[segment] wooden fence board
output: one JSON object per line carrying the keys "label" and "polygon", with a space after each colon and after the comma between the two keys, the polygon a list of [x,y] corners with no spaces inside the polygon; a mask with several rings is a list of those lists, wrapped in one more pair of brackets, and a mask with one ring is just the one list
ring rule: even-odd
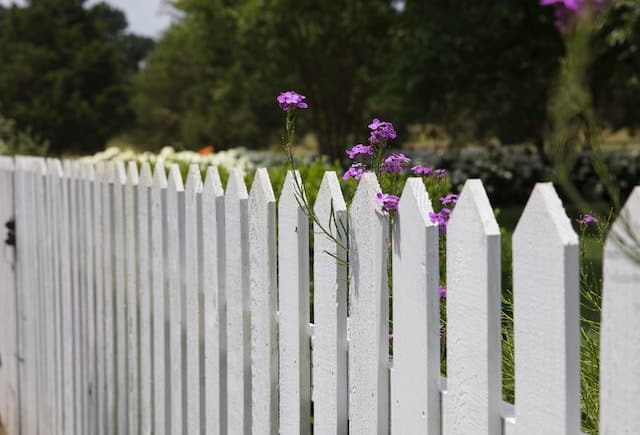
{"label": "wooden fence board", "polygon": [[310,345],[309,328],[310,316],[309,305],[310,301],[309,286],[309,219],[300,205],[304,192],[297,187],[303,188],[300,173],[288,171],[278,205],[278,240],[279,342],[280,352],[279,356],[280,414],[280,434],[285,435],[309,435],[311,431]]}
{"label": "wooden fence board", "polygon": [[240,435],[251,433],[251,351],[249,293],[248,210],[248,195],[242,174],[238,168],[230,173],[225,196],[225,252],[226,256],[225,285],[227,308],[227,386],[228,432]]}
{"label": "wooden fence board", "polygon": [[500,232],[487,196],[480,180],[467,180],[451,216],[447,231],[447,394],[444,409],[444,434],[468,433],[492,435],[501,433],[501,310],[500,257]]}
{"label": "wooden fence board", "polygon": [[347,268],[345,264],[347,257],[346,247],[348,242],[346,205],[335,172],[326,172],[323,177],[314,207],[314,212],[318,221],[314,226],[314,312],[315,332],[313,340],[312,365],[312,399],[314,403],[314,433],[344,435],[348,434],[347,391]]}
{"label": "wooden fence board", "polygon": [[393,288],[398,290],[393,293],[393,368],[391,372],[391,432],[395,434],[440,434],[440,351],[439,272],[439,252],[438,227],[428,219],[433,209],[421,178],[409,178],[406,183],[400,200],[398,213],[394,220],[393,237]]}
{"label": "wooden fence board", "polygon": [[389,432],[388,410],[389,406],[388,301],[388,218],[382,211],[376,200],[376,196],[380,189],[374,174],[366,173],[362,177],[353,199],[349,215],[349,227],[350,247],[349,308],[350,322],[348,363],[349,377],[349,433],[353,435],[366,434],[385,434]]}
{"label": "wooden fence board", "polygon": [[204,432],[212,435],[227,434],[226,418],[227,414],[226,401],[227,397],[226,382],[226,310],[225,277],[225,245],[224,194],[218,171],[215,167],[208,167],[203,188],[201,213],[202,233],[199,252],[200,272],[200,279],[202,283],[204,343],[203,355],[204,377]]}
{"label": "wooden fence board", "polygon": [[640,392],[640,338],[638,332],[640,325],[640,188],[636,186],[617,219],[613,224],[607,237],[604,250],[604,267],[603,286],[600,379],[600,433],[604,435],[640,433],[640,413],[638,403]]}
{"label": "wooden fence board", "polygon": [[534,189],[513,235],[514,326],[515,330],[515,412],[517,432],[522,435],[548,433],[578,434],[580,430],[579,305],[578,239],[551,183],[538,183]]}

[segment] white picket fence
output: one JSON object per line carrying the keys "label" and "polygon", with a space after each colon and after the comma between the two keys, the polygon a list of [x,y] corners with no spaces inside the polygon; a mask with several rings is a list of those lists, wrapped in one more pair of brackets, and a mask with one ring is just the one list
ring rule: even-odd
{"label": "white picket fence", "polygon": [[[17,250],[4,246],[0,267],[0,415],[9,435],[54,434],[399,434],[580,434],[578,239],[551,184],[536,185],[513,237],[516,406],[501,401],[500,270],[500,233],[481,181],[468,180],[452,216],[447,235],[447,382],[440,377],[438,228],[427,218],[432,206],[420,178],[407,180],[392,234],[388,232],[388,219],[375,202],[379,186],[373,174],[363,176],[348,213],[335,172],[326,172],[314,208],[318,217],[342,244],[315,230],[313,265],[313,325],[310,321],[309,221],[297,203],[294,175],[289,173],[278,203],[265,169],[258,170],[249,193],[240,172],[232,172],[224,193],[216,168],[208,168],[204,182],[197,167],[190,168],[185,185],[176,165],[166,175],[164,168],[106,163],[94,166],[83,162],[0,157],[0,223],[16,217]],[[601,434],[640,434],[640,188],[635,189],[605,246],[603,326],[601,364]],[[388,245],[393,249],[393,360],[389,360]],[[348,224],[350,273],[333,258],[344,257],[344,234],[336,230]]]}

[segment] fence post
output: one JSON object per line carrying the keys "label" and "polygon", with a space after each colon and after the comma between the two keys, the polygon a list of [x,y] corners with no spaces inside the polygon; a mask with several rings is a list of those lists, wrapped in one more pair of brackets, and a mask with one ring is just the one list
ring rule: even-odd
{"label": "fence post", "polygon": [[640,305],[640,188],[636,186],[617,219],[612,226],[605,244],[604,255],[601,346],[600,351],[600,431],[601,435],[634,434],[640,433],[640,411],[639,406],[640,384]]}

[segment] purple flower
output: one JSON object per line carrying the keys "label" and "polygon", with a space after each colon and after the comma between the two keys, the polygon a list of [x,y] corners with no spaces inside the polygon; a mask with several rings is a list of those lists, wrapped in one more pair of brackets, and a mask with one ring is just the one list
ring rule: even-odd
{"label": "purple flower", "polygon": [[411,168],[412,172],[417,176],[422,176],[429,177],[433,176],[433,171],[431,168],[420,165],[418,165]]}
{"label": "purple flower", "polygon": [[440,233],[442,234],[446,234],[446,229],[451,212],[451,210],[447,208],[442,208],[439,213],[430,212],[429,215],[431,222],[438,224]]}
{"label": "purple flower", "polygon": [[[558,29],[562,31],[566,28],[569,21],[572,18],[580,15],[584,8],[585,4],[589,3],[589,0],[540,0],[540,5],[543,6],[552,5],[555,9],[555,17],[556,19],[555,24]],[[596,10],[601,10],[603,5],[608,0],[592,0],[591,2],[595,7]]]}
{"label": "purple flower", "polygon": [[446,298],[446,292],[447,290],[445,286],[439,286],[439,294],[440,298]]}
{"label": "purple flower", "polygon": [[373,153],[373,146],[369,145],[357,144],[350,149],[346,150],[346,154],[350,159],[354,159],[360,155],[372,155]]}
{"label": "purple flower", "polygon": [[433,171],[433,174],[436,179],[441,179],[445,177],[446,175],[446,170],[444,169],[437,169]]}
{"label": "purple flower", "polygon": [[398,206],[399,197],[395,195],[381,193],[377,193],[377,201],[384,211],[397,210]]}
{"label": "purple flower", "polygon": [[441,203],[445,205],[450,205],[448,204],[455,205],[459,199],[459,195],[450,193],[450,194],[440,198]]}
{"label": "purple flower", "polygon": [[303,101],[307,98],[306,97],[294,91],[287,91],[281,93],[277,98],[277,100],[281,109],[286,111],[287,110],[295,108],[304,109],[308,108],[308,104]]}
{"label": "purple flower", "polygon": [[376,144],[386,139],[395,139],[397,136],[392,123],[384,121],[374,118],[372,122],[368,126],[371,131],[371,134],[368,141],[372,144]]}
{"label": "purple flower", "polygon": [[411,160],[401,153],[394,153],[385,158],[380,168],[380,172],[399,172],[403,171],[405,167]]}
{"label": "purple flower", "polygon": [[368,172],[365,167],[362,163],[353,163],[349,169],[345,172],[343,176],[343,180],[346,180],[350,178],[355,178],[353,179],[359,180],[363,174],[363,173]]}
{"label": "purple flower", "polygon": [[581,219],[576,219],[577,222],[583,225],[585,225],[591,223],[596,223],[600,220],[599,219],[591,215],[587,214],[584,214]]}

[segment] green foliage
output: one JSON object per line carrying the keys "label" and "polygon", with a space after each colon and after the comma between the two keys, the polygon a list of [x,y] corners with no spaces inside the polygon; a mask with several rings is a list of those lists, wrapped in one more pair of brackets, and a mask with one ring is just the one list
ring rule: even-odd
{"label": "green foliage", "polygon": [[230,1],[181,0],[174,4],[183,17],[163,37],[139,78],[136,105],[140,120],[140,141],[148,147],[170,143],[190,148],[211,144],[220,149],[237,146],[261,147],[278,140],[279,116],[275,100],[278,93],[292,88],[306,95],[312,111],[310,123],[300,125],[303,131],[311,125],[318,136],[322,153],[334,158],[343,157],[343,150],[364,122],[368,98],[375,92],[374,81],[383,73],[386,62],[386,36],[393,13],[389,2],[381,0],[367,1],[342,0],[327,2],[308,0],[259,0]]}
{"label": "green foliage", "polygon": [[0,155],[27,155],[44,156],[48,149],[49,143],[36,137],[29,131],[20,131],[16,129],[14,121],[4,118],[0,116]]}
{"label": "green foliage", "polygon": [[107,140],[131,125],[132,113],[129,103],[130,77],[144,55],[151,47],[150,40],[125,34],[126,20],[122,12],[101,3],[89,8],[85,7],[85,0],[31,0],[23,7],[13,6],[4,10],[0,18],[0,113],[14,120],[19,128],[31,130],[50,141],[52,154],[67,151],[92,151],[102,148]]}

